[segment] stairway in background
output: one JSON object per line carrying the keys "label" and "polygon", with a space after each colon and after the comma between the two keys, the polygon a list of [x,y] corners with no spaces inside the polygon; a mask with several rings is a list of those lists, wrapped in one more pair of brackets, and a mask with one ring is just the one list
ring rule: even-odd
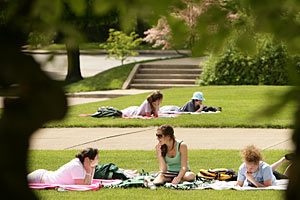
{"label": "stairway in background", "polygon": [[200,77],[202,70],[199,66],[200,62],[202,62],[206,59],[202,57],[203,58],[189,58],[177,59],[155,62],[148,63],[142,64],[137,64],[134,68],[126,81],[123,86],[123,89],[128,89],[132,88],[137,89],[161,89],[175,87],[199,86],[195,84],[196,79]]}

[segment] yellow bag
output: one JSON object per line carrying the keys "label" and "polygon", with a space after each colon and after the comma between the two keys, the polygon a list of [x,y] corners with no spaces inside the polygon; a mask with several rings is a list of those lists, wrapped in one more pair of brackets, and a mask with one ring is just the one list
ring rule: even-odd
{"label": "yellow bag", "polygon": [[237,176],[236,172],[235,172],[231,169],[221,168],[218,168],[214,169],[210,169],[206,170],[204,169],[200,169],[200,172],[197,174],[198,178],[203,179],[213,180],[228,181],[233,181],[237,180]]}

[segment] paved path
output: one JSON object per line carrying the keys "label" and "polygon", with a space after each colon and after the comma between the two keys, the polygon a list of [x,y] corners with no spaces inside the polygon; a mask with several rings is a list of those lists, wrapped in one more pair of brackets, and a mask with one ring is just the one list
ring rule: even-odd
{"label": "paved path", "polygon": [[[106,55],[80,55],[80,62],[81,72],[83,77],[88,77],[93,76],[101,72],[117,66],[121,65],[120,61],[113,58],[106,58]],[[54,55],[52,61],[47,63],[45,62],[50,58],[51,54],[32,54],[32,57],[38,62],[42,64],[42,69],[54,79],[59,80],[64,80],[66,76],[67,72],[67,55]],[[148,60],[162,58],[173,57],[176,55],[153,54],[155,55],[147,55],[132,57],[130,57],[124,62],[125,64],[144,60]]]}
{"label": "paved path", "polygon": [[[133,89],[130,89],[126,90],[112,90],[100,91],[84,92],[69,94],[66,95],[70,97],[67,98],[68,104],[68,106],[72,106],[75,105],[88,103],[102,101],[108,100],[108,99],[120,96],[131,95],[141,94],[146,93],[153,91],[154,90],[143,90]],[[0,97],[0,108],[3,108],[3,97]]]}
{"label": "paved path", "polygon": [[[155,135],[156,131],[156,127],[151,127],[147,128],[49,128],[41,129],[32,136],[30,145],[30,149],[46,149],[53,150],[76,149],[82,149],[88,147],[93,147],[98,148],[101,150],[153,150],[156,143],[157,143]],[[261,149],[272,149],[293,150],[294,148],[291,139],[292,129],[254,129],[232,128],[175,128],[175,133],[176,137],[185,141],[188,145],[190,149],[241,149],[252,143]]]}

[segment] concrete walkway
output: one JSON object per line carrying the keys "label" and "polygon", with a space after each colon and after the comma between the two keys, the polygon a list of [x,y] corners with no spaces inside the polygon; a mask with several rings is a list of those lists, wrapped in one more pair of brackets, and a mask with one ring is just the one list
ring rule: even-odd
{"label": "concrete walkway", "polygon": [[[88,103],[102,101],[108,100],[108,99],[122,96],[133,95],[147,93],[154,91],[152,90],[143,90],[133,89],[129,89],[127,90],[113,90],[101,91],[83,92],[68,94],[66,94],[67,98],[68,106],[71,106],[75,105]],[[4,97],[1,97],[0,95],[0,108],[3,108],[3,101]]]}
{"label": "concrete walkway", "polygon": [[[82,149],[88,147],[93,147],[102,150],[154,150],[154,146],[158,143],[155,136],[156,131],[156,127],[151,127],[147,128],[49,128],[41,129],[34,134],[30,141],[30,149],[58,150],[75,149]],[[248,145],[253,144],[262,149],[270,149],[293,150],[294,146],[291,140],[292,130],[290,129],[254,129],[232,128],[175,128],[175,134],[177,138],[182,140],[188,144],[189,149],[236,149],[240,150]]]}

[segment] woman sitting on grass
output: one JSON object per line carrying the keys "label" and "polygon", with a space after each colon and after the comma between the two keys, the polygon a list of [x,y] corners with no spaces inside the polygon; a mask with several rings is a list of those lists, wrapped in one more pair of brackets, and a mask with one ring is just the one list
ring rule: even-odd
{"label": "woman sitting on grass", "polygon": [[138,115],[150,117],[153,113],[154,117],[158,117],[159,106],[161,103],[163,98],[163,94],[158,91],[154,91],[151,95],[149,95],[145,101],[138,107],[139,106],[132,106],[122,110],[123,115]]}
{"label": "woman sitting on grass", "polygon": [[[175,139],[174,132],[173,128],[169,125],[161,125],[157,130],[156,137],[159,142],[156,146],[156,153],[158,160],[159,164],[159,168],[161,172],[154,180],[154,184],[158,185],[167,182],[172,182],[173,184],[177,184],[183,181],[194,181],[195,177],[194,173],[190,171],[188,160],[188,150],[186,144],[179,140]],[[174,177],[169,177],[172,176]]]}
{"label": "woman sitting on grass", "polygon": [[273,185],[275,182],[275,180],[284,179],[288,179],[288,168],[291,166],[288,166],[284,173],[285,174],[281,174],[275,170],[282,164],[289,161],[294,154],[287,154],[278,161],[270,166],[270,165],[262,161],[263,157],[260,151],[254,146],[250,145],[244,149],[241,153],[244,163],[240,166],[238,175],[237,186],[242,187],[246,178],[249,186],[256,187],[267,187]]}
{"label": "woman sitting on grass", "polygon": [[67,185],[90,185],[92,182],[95,170],[95,167],[98,163],[99,156],[98,155],[98,150],[93,148],[88,148],[75,155],[75,158],[55,171],[48,171],[43,169],[39,169],[34,171],[27,176],[28,182],[31,183],[56,184]]}

